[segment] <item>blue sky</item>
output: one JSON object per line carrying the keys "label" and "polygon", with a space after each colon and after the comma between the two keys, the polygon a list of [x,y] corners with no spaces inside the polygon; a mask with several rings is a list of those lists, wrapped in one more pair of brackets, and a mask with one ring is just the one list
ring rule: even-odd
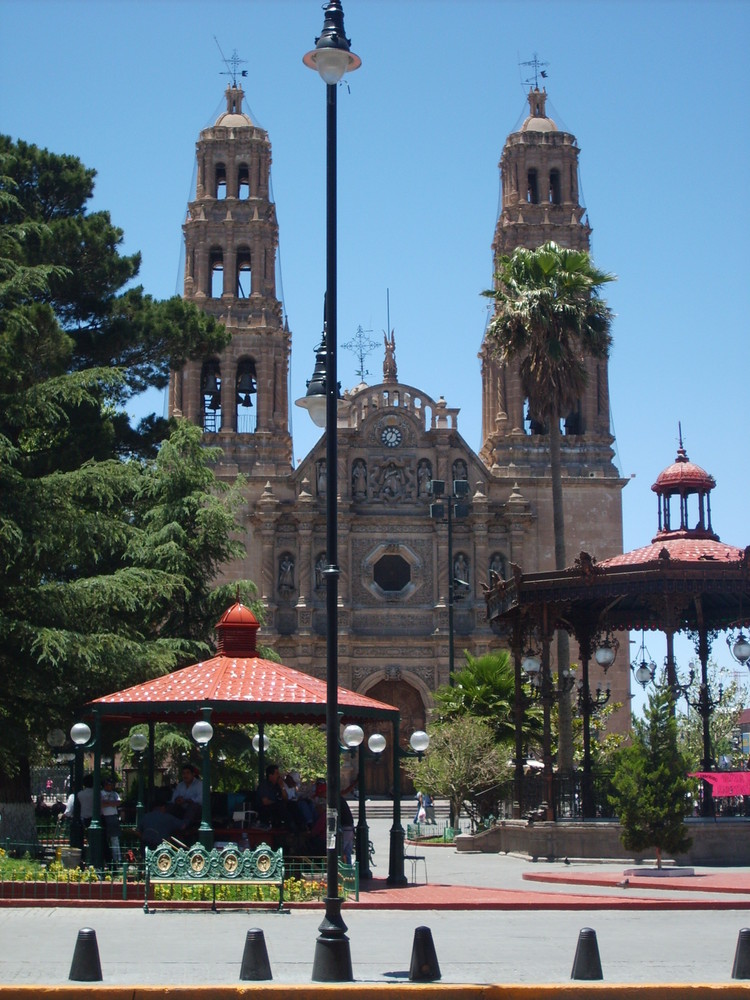
{"label": "blue sky", "polygon": [[[656,502],[649,486],[675,455],[679,420],[689,457],[714,475],[713,524],[724,542],[747,545],[748,329],[750,286],[747,277],[750,145],[746,106],[750,83],[750,4],[743,2],[574,2],[498,0],[344,0],[347,33],[364,64],[339,91],[339,337],[344,344],[361,325],[379,345],[366,362],[374,383],[380,379],[388,293],[400,379],[462,408],[458,427],[471,447],[480,448],[480,374],[477,356],[488,314],[480,293],[492,280],[491,245],[499,198],[498,162],[504,139],[525,117],[528,68],[518,65],[537,53],[547,64],[548,113],[579,139],[582,197],[588,209],[595,263],[619,277],[606,293],[617,316],[609,378],[618,467],[629,482],[623,494],[625,549],[648,543],[656,529]],[[195,140],[220,111],[227,79],[214,35],[228,58],[236,48],[247,72],[244,84],[250,114],[269,132],[273,147],[273,186],[280,226],[281,291],[293,338],[291,398],[302,396],[320,333],[324,282],[325,158],[324,86],[301,62],[322,27],[321,0],[97,0],[0,0],[0,130],[80,159],[98,172],[94,207],[107,209],[125,233],[125,251],[142,251],[141,283],[159,299],[182,290],[181,227],[192,188]],[[316,440],[313,427],[299,410],[292,415],[296,459],[301,459]],[[355,355],[340,350],[339,373],[344,388],[357,382]],[[660,661],[664,650],[658,638],[647,638],[648,649]],[[731,663],[721,638],[714,647],[717,662]],[[684,665],[693,653],[684,642],[677,651]],[[575,531],[568,532],[571,558],[577,553]]]}

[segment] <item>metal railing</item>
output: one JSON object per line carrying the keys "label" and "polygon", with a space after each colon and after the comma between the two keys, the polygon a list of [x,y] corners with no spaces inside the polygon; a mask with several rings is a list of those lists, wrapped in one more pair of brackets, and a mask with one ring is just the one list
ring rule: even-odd
{"label": "metal railing", "polygon": [[[94,902],[121,900],[142,901],[144,897],[145,865],[132,850],[123,850],[123,862],[97,870],[86,864],[84,851],[59,843],[51,849],[42,845],[40,841],[26,842],[6,840],[0,851],[0,904],[6,899],[60,901],[70,899]],[[326,859],[322,857],[289,857],[284,859],[285,876],[284,893],[286,902],[323,900],[326,890]],[[347,899],[360,900],[359,864],[356,860],[351,864],[339,863],[340,890]],[[257,895],[257,886],[227,885],[217,893],[217,900],[252,903],[264,901]],[[200,899],[200,886],[189,886],[178,889],[183,899]],[[158,886],[160,892],[170,891],[172,887]]]}
{"label": "metal railing", "polygon": [[[480,793],[472,798],[470,812],[478,826],[490,819],[509,819],[513,817],[517,790],[513,778]],[[553,804],[555,818],[561,820],[583,820],[582,809],[582,772],[576,772],[568,776],[553,775]],[[547,801],[547,792],[543,774],[537,772],[524,776],[521,791],[520,813],[523,818],[533,817]],[[606,772],[591,776],[594,818],[611,819],[617,818],[608,797],[612,790],[611,775]]]}

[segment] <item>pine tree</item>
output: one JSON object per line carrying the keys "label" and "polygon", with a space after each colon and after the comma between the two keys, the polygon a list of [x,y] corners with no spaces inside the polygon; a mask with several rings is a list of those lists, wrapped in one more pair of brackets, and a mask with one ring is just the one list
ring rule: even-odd
{"label": "pine tree", "polygon": [[[206,650],[210,629],[230,599],[226,588],[216,593],[212,583],[222,563],[241,554],[236,518],[237,490],[220,488],[212,470],[217,453],[201,448],[199,428],[152,419],[132,429],[124,408],[130,396],[149,386],[165,386],[171,366],[227,343],[225,329],[179,299],[156,303],[138,288],[123,288],[137,276],[139,256],[120,256],[121,233],[104,212],[86,213],[95,175],[74,157],[60,156],[0,136],[0,588],[0,802],[29,803],[29,768],[51,727],[68,731],[82,705],[89,699],[183,665]],[[13,810],[2,807],[4,836]]]}
{"label": "pine tree", "polygon": [[687,761],[677,746],[677,726],[673,709],[673,695],[667,687],[657,687],[650,695],[644,720],[634,720],[633,743],[619,752],[613,778],[614,794],[611,799],[623,827],[622,838],[625,847],[638,852],[654,846],[657,857],[657,866],[661,867],[662,853],[679,854],[685,852],[691,843],[684,821],[690,807],[688,797],[690,784],[687,778]]}

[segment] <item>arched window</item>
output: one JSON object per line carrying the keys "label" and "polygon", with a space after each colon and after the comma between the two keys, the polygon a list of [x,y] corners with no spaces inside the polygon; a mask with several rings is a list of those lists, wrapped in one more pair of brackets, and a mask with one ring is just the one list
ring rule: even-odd
{"label": "arched window", "polygon": [[221,376],[219,363],[215,359],[204,362],[201,378],[201,402],[202,424],[204,432],[215,433],[221,429]]}
{"label": "arched window", "polygon": [[224,274],[223,253],[221,249],[214,249],[210,252],[209,259],[209,286],[208,293],[210,298],[221,298],[224,288]]}
{"label": "arched window", "polygon": [[557,205],[561,204],[561,193],[560,172],[556,169],[551,169],[549,177],[549,199],[550,203]]}
{"label": "arched window", "polygon": [[249,176],[249,170],[247,165],[239,165],[238,174],[238,198],[244,200],[248,199],[250,195]]}
{"label": "arched window", "polygon": [[251,256],[249,248],[243,247],[237,249],[236,262],[236,288],[235,293],[238,298],[248,298],[252,292],[251,279]]}
{"label": "arched window", "polygon": [[240,361],[237,368],[236,389],[236,428],[238,433],[247,434],[255,432],[257,424],[257,383],[255,362],[251,359],[245,359]]}
{"label": "arched window", "polygon": [[565,416],[564,425],[566,435],[579,435],[583,433],[583,424],[581,408],[581,401],[579,400],[574,408]]}
{"label": "arched window", "polygon": [[227,193],[227,186],[226,169],[225,165],[220,163],[215,166],[215,187],[214,194],[217,200],[222,200],[226,199]]}
{"label": "arched window", "polygon": [[528,170],[527,179],[527,201],[533,204],[537,204],[539,200],[538,179],[536,169],[533,168]]}

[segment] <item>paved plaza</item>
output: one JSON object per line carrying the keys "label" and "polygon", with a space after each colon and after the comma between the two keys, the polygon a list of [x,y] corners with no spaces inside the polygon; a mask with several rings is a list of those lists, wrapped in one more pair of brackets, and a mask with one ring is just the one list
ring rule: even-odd
{"label": "paved plaza", "polygon": [[[637,887],[632,879],[623,886],[623,864],[536,864],[510,856],[457,853],[453,847],[419,847],[426,858],[429,884],[401,890],[376,889],[363,892],[361,904],[344,906],[355,980],[364,983],[406,982],[416,926],[430,927],[444,983],[568,983],[579,933],[584,926],[595,929],[606,983],[729,983],[739,930],[750,924],[750,881],[745,870],[717,872],[715,892]],[[263,911],[160,910],[147,916],[138,903],[130,907],[0,907],[0,985],[66,984],[79,928],[90,927],[96,931],[104,983],[126,985],[237,984],[248,929],[262,928],[275,983],[309,984],[321,909],[293,909],[289,915]],[[376,849],[374,874],[382,879],[387,873],[389,821],[375,819],[371,830]],[[713,885],[710,871],[698,869],[702,886]],[[528,881],[529,874],[553,878],[551,882]],[[587,878],[610,884],[592,885],[578,882]],[[491,893],[500,901],[492,906]]]}

